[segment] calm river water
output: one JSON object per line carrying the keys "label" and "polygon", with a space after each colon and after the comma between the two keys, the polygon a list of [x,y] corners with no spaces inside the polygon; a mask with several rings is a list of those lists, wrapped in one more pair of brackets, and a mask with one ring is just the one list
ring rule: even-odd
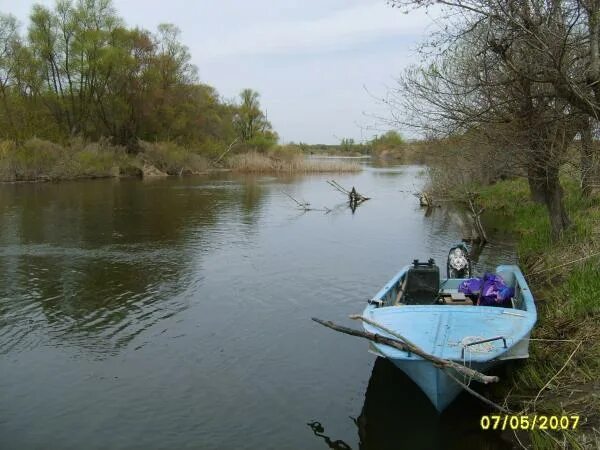
{"label": "calm river water", "polygon": [[[413,166],[369,167],[359,174],[334,176],[343,186],[353,186],[372,198],[353,213],[342,204],[345,198],[325,183],[332,175],[289,178],[224,175],[150,181],[112,180],[0,186],[0,449],[96,449],[117,448],[286,449],[479,448],[511,448],[499,437],[478,430],[478,402],[464,397],[439,418],[424,396],[397,369],[367,352],[368,342],[336,333],[311,322],[311,316],[347,323],[347,314],[361,312],[367,300],[403,265],[417,258],[435,257],[443,268],[448,248],[462,238],[455,212],[439,209],[427,217],[411,193],[424,182],[423,168]],[[514,250],[508,243],[486,247],[477,265],[478,272],[514,259]],[[330,213],[299,211],[284,191],[317,207],[335,208]]]}

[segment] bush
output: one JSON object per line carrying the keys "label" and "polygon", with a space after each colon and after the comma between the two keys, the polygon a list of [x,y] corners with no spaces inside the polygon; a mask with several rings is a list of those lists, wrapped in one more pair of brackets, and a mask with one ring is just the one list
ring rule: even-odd
{"label": "bush", "polygon": [[142,161],[150,164],[162,171],[172,175],[178,175],[184,173],[197,173],[205,170],[209,167],[207,159],[185,148],[170,142],[156,143],[140,142],[140,146],[143,150],[138,156]]}
{"label": "bush", "polygon": [[110,145],[105,139],[95,143],[86,143],[80,138],[71,139],[66,147],[61,146],[41,139],[33,138],[18,147],[14,142],[4,141],[0,143],[0,179],[4,181],[26,181],[78,178],[112,177],[119,175],[119,165],[127,164],[128,158],[124,148]]}
{"label": "bush", "polygon": [[50,172],[55,166],[58,161],[63,157],[64,149],[56,144],[40,139],[34,138],[27,141],[22,145],[18,146],[11,142],[2,144],[2,159],[1,163],[3,179],[11,181],[27,181],[48,178],[50,178]]}
{"label": "bush", "polygon": [[198,145],[196,153],[209,159],[216,160],[222,154],[227,150],[230,144],[226,144],[220,141],[210,138]]}
{"label": "bush", "polygon": [[243,143],[240,147],[245,151],[252,151],[260,153],[265,153],[276,145],[278,137],[275,133],[266,132],[257,135],[248,141]]}
{"label": "bush", "polygon": [[397,147],[401,146],[405,144],[405,140],[403,138],[400,133],[395,131],[391,130],[382,135],[375,138],[370,143],[375,146],[388,147]]}

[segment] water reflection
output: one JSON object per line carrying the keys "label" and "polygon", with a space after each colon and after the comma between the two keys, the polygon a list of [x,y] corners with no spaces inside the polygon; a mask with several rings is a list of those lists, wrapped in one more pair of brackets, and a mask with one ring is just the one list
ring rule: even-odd
{"label": "water reflection", "polygon": [[183,295],[188,285],[202,281],[197,256],[215,246],[227,245],[227,231],[238,223],[245,225],[246,232],[255,227],[264,194],[261,184],[255,181],[237,185],[221,181],[216,190],[214,181],[207,181],[211,195],[204,195],[203,189],[184,189],[187,185],[177,180],[158,180],[148,184],[131,181],[67,183],[52,185],[24,185],[4,186],[0,192],[0,284],[0,352],[7,352],[16,347],[31,348],[38,344],[40,331],[50,332],[53,339],[65,339],[72,343],[102,352],[106,349],[122,347],[147,328],[184,310],[189,305]]}
{"label": "water reflection", "polygon": [[[379,450],[394,449],[429,450],[436,449],[459,450],[467,449],[504,450],[512,449],[513,445],[498,432],[481,430],[479,423],[482,414],[490,414],[475,398],[463,393],[451,406],[440,415],[419,388],[401,371],[385,358],[377,358],[373,366],[360,415],[356,418],[349,418],[356,424],[358,436],[357,450]],[[334,450],[346,450],[354,448],[345,441],[328,436],[324,427],[318,420],[307,424],[316,436],[322,439],[327,446]]]}
{"label": "water reflection", "polygon": [[462,394],[444,413],[440,415],[417,386],[402,372],[386,359],[378,357],[374,365],[361,413],[357,420],[360,439],[359,449],[364,450],[379,450],[403,448],[412,449],[465,449],[470,448],[494,450],[511,449],[513,445],[503,440],[499,433],[481,430],[479,423],[480,415],[489,413],[477,400],[466,394]]}

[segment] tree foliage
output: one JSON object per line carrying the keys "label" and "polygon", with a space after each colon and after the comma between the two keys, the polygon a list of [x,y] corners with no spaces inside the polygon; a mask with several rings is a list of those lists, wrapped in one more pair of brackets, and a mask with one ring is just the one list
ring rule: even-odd
{"label": "tree foliage", "polygon": [[375,137],[368,143],[374,147],[397,147],[401,146],[405,144],[404,140],[400,133],[394,130],[390,130],[380,135]]}
{"label": "tree foliage", "polygon": [[277,135],[273,132],[271,124],[267,119],[266,114],[260,109],[259,93],[250,89],[245,89],[240,92],[240,102],[235,112],[233,120],[234,126],[240,140],[245,144],[258,150],[263,150],[271,146],[277,142]]}
{"label": "tree foliage", "polygon": [[[33,6],[26,33],[21,34],[16,19],[9,15],[0,15],[0,137],[22,141],[34,136],[60,142],[79,135],[91,141],[110,136],[115,144],[126,145],[131,150],[136,149],[138,140],[166,141],[212,147],[217,143],[231,142],[240,131],[250,139],[260,133],[275,135],[259,107],[257,93],[253,92],[239,106],[223,102],[214,88],[199,82],[196,68],[192,63],[188,48],[181,44],[179,28],[170,24],[160,24],[156,32],[127,27],[117,14],[110,0],[58,0],[54,8],[38,5]],[[240,128],[241,117],[251,120],[245,130]]]}
{"label": "tree foliage", "polygon": [[[589,134],[600,115],[600,0],[562,0],[550,2],[538,0],[515,1],[507,0],[450,0],[442,2],[447,8],[446,24],[424,50],[428,50],[429,64],[406,70],[389,99],[397,121],[416,126],[431,135],[471,134],[483,137],[512,153],[511,163],[516,172],[527,175],[533,198],[547,205],[554,236],[558,236],[571,224],[563,205],[559,174],[561,166],[567,161],[567,151],[577,137]],[[396,5],[427,6],[431,1],[392,1]]]}

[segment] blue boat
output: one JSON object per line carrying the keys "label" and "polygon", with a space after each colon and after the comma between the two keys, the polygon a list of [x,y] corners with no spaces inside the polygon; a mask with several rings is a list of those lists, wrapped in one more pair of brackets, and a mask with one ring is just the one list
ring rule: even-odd
{"label": "blue boat", "polygon": [[[519,267],[514,265],[500,265],[494,271],[506,284],[515,290],[505,307],[491,306],[479,306],[459,291],[458,287],[467,278],[450,278],[454,272],[449,269],[449,278],[440,279],[439,270],[431,259],[427,264],[416,261],[403,268],[369,301],[362,316],[382,327],[362,321],[365,331],[397,339],[399,335],[407,342],[434,356],[459,363],[476,370],[482,372],[507,360],[528,358],[529,337],[537,318],[535,303],[526,281]],[[427,396],[440,413],[460,394],[462,387],[443,370],[417,355],[378,343],[370,343],[370,351],[391,361],[414,381]],[[463,380],[462,375],[455,376],[468,384],[469,380]]]}

